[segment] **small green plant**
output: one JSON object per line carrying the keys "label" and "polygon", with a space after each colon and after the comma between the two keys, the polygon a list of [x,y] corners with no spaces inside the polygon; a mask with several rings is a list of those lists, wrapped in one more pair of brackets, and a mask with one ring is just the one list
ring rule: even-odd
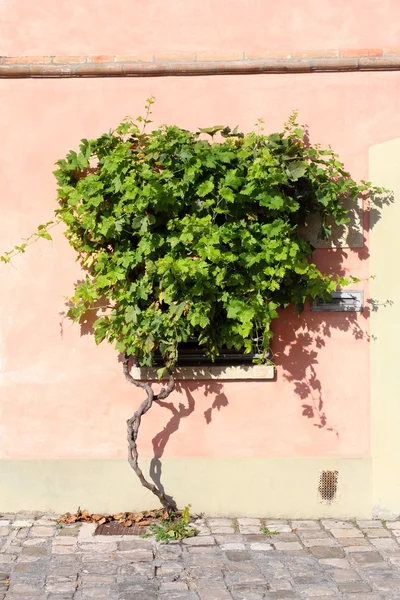
{"label": "small green plant", "polygon": [[386,522],[388,522],[384,519],[381,519],[381,523],[385,528],[386,526]]}
{"label": "small green plant", "polygon": [[148,528],[148,533],[142,534],[142,537],[146,538],[155,535],[156,541],[160,541],[166,544],[170,542],[192,537],[197,535],[196,531],[189,523],[190,516],[189,512],[191,504],[185,507],[180,518],[176,519],[176,513],[172,512],[169,514],[168,518],[163,520],[159,523],[153,523]]}
{"label": "small green plant", "polygon": [[268,527],[265,527],[261,526],[260,531],[266,535],[266,536],[270,537],[274,535],[278,535],[279,532],[275,530],[276,531],[270,531]]}

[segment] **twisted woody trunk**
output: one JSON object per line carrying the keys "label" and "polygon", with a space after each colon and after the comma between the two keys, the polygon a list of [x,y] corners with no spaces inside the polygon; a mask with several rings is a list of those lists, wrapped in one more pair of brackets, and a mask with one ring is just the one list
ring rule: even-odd
{"label": "twisted woody trunk", "polygon": [[139,457],[137,443],[138,434],[142,418],[152,407],[153,403],[168,397],[175,387],[175,381],[172,372],[169,372],[169,379],[167,385],[161,389],[159,393],[155,394],[150,384],[146,382],[139,381],[133,378],[130,372],[130,357],[125,354],[123,362],[123,370],[125,377],[129,382],[145,391],[147,395],[146,400],[145,398],[131,418],[127,420],[128,461],[143,486],[152,492],[158,498],[165,510],[169,513],[177,509],[176,503],[155,485],[146,479],[138,463]]}

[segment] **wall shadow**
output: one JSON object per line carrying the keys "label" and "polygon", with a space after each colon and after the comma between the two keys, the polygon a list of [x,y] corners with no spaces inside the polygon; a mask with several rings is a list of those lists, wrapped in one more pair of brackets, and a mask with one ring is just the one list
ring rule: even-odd
{"label": "wall shadow", "polygon": [[161,458],[168,442],[170,438],[179,428],[182,419],[187,417],[195,411],[195,401],[192,392],[200,388],[203,390],[205,396],[214,396],[211,406],[203,412],[207,424],[211,423],[213,411],[228,406],[228,399],[223,391],[223,384],[217,381],[177,381],[175,389],[178,393],[186,395],[187,403],[179,402],[178,407],[171,401],[157,400],[156,403],[171,412],[171,417],[161,432],[160,432],[152,439],[153,451],[154,455],[150,464],[150,476],[158,489],[165,493],[164,487],[161,480],[162,474],[162,463]]}

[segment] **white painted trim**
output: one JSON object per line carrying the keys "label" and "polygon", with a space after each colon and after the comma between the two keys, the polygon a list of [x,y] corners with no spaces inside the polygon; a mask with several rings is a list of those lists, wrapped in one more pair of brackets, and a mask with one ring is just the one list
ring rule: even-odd
{"label": "white painted trim", "polygon": [[[197,367],[183,367],[174,369],[174,376],[176,380],[270,380],[274,378],[275,374],[275,367],[272,365],[242,365],[238,366],[219,366]],[[132,367],[131,374],[135,379],[142,380],[157,380],[157,370],[153,368]]]}

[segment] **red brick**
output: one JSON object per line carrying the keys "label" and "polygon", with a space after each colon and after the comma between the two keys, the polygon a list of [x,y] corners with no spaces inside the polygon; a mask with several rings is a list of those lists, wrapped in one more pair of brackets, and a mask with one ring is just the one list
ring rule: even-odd
{"label": "red brick", "polygon": [[61,56],[54,56],[53,59],[53,63],[58,64],[81,64],[86,62],[86,56],[81,55],[75,56],[65,56],[59,55]]}
{"label": "red brick", "polygon": [[386,55],[400,55],[400,47],[391,47],[389,48],[384,48],[383,50],[383,54]]}
{"label": "red brick", "polygon": [[114,62],[115,55],[89,55],[87,58],[87,62],[90,63],[105,63]]}
{"label": "red brick", "polygon": [[293,51],[293,57],[298,58],[334,58],[339,56],[339,50],[335,49],[319,49],[315,50],[311,50]]}
{"label": "red brick", "polygon": [[237,52],[205,52],[197,53],[197,60],[201,62],[202,61],[234,61],[243,60],[245,53],[237,51]]}
{"label": "red brick", "polygon": [[196,53],[191,52],[189,53],[181,53],[183,54],[176,53],[158,54],[154,57],[156,62],[184,62],[188,63],[196,60]]}
{"label": "red brick", "polygon": [[345,57],[350,57],[373,56],[382,56],[382,48],[364,48],[362,49],[342,49],[340,52],[340,56]]}
{"label": "red brick", "polygon": [[131,62],[141,63],[144,62],[153,62],[155,57],[151,54],[124,54],[122,55],[117,55],[114,57],[114,61],[117,62],[124,62],[122,63]]}
{"label": "red brick", "polygon": [[291,51],[286,49],[287,50],[269,50],[251,51],[245,53],[245,58],[249,60],[256,60],[261,59],[274,58],[287,59],[291,57]]}
{"label": "red brick", "polygon": [[51,56],[22,56],[18,57],[5,57],[4,64],[46,64],[51,63]]}

